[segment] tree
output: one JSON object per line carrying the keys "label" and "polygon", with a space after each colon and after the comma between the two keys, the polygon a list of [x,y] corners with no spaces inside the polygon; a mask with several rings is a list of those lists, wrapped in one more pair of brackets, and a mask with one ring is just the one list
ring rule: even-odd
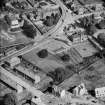
{"label": "tree", "polygon": [[94,54],[96,57],[102,58],[102,56],[101,52],[98,52]]}
{"label": "tree", "polygon": [[4,7],[5,5],[8,1],[9,0],[0,0],[0,8]]}
{"label": "tree", "polygon": [[60,83],[65,79],[65,72],[64,68],[59,67],[57,68],[53,71],[49,72],[47,75],[51,77],[52,77],[52,78],[55,82]]}
{"label": "tree", "polygon": [[30,16],[31,17],[29,13],[27,15],[28,20],[29,18],[30,20]]}
{"label": "tree", "polygon": [[104,1],[103,6],[104,8],[105,6],[105,1],[103,0]]}
{"label": "tree", "polygon": [[57,24],[57,23],[59,20],[60,15],[57,13],[56,13],[54,17],[54,25]]}
{"label": "tree", "polygon": [[96,89],[92,90],[88,90],[88,92],[91,96],[96,97],[95,90]]}
{"label": "tree", "polygon": [[1,20],[0,21],[0,33],[2,29],[3,31],[7,32],[9,27],[7,23],[5,22],[7,21]]}
{"label": "tree", "polygon": [[4,0],[0,0],[0,7],[1,9],[4,4]]}
{"label": "tree", "polygon": [[91,25],[89,24],[86,28],[86,32],[88,35],[92,35],[97,31],[97,27],[95,25]]}
{"label": "tree", "polygon": [[3,101],[4,105],[17,105],[17,98],[16,97],[13,93],[9,93],[5,95],[3,99]]}
{"label": "tree", "polygon": [[98,25],[99,27],[99,29],[105,29],[105,20],[101,20]]}
{"label": "tree", "polygon": [[46,18],[43,23],[44,25],[48,26],[52,26],[53,24],[54,18],[51,16],[46,16]]}
{"label": "tree", "polygon": [[43,49],[37,53],[38,57],[42,58],[46,58],[48,56],[48,52],[47,49]]}
{"label": "tree", "polygon": [[56,81],[61,82],[64,80],[65,74],[65,70],[62,68],[60,67],[55,69],[55,75],[56,73],[55,77]]}
{"label": "tree", "polygon": [[54,16],[54,13],[52,13],[51,16],[46,16],[46,18],[43,22],[43,24],[47,26],[51,26],[57,24],[58,21],[60,17],[60,16],[57,12]]}
{"label": "tree", "polygon": [[70,56],[67,54],[65,54],[61,57],[62,61],[67,62],[70,60]]}
{"label": "tree", "polygon": [[71,64],[72,65],[66,65],[66,69],[71,70],[75,70],[75,66]]}
{"label": "tree", "polygon": [[27,37],[34,39],[37,33],[36,34],[36,29],[33,29],[35,28],[31,25],[29,25],[25,20],[23,27],[22,26],[23,32]]}
{"label": "tree", "polygon": [[103,33],[102,33],[98,35],[97,38],[99,43],[104,47],[105,47],[105,34]]}

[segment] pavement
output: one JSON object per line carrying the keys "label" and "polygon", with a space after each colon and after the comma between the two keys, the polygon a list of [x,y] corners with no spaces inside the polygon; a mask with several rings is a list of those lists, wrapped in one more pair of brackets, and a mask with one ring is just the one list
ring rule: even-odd
{"label": "pavement", "polygon": [[17,82],[15,83],[19,84],[24,87],[30,92],[31,92],[33,96],[35,96],[39,97],[44,94],[45,93],[43,93],[39,90],[37,90],[37,89],[26,82],[24,81],[20,78],[16,76],[8,71],[1,67],[0,68],[0,72],[5,75],[9,78],[13,80],[15,81],[13,82]]}
{"label": "pavement", "polygon": [[[55,27],[53,27],[55,28],[51,30],[47,33],[43,35],[44,37],[44,38],[37,42],[32,46],[30,47],[32,48],[25,48],[19,51],[17,51],[1,59],[0,58],[0,63],[6,60],[12,58],[10,57],[22,55],[36,48],[36,47],[40,47],[38,46],[43,45],[43,41],[44,43],[48,42],[46,41],[49,37],[49,35],[53,33],[55,31],[56,31],[57,28],[60,27],[61,23],[60,25],[60,20]],[[36,28],[30,20],[28,20],[25,16],[24,18],[26,19]],[[65,12],[64,13],[62,9],[62,13],[64,14]],[[64,15],[62,16],[64,17]],[[62,18],[62,17],[61,16],[61,18]]]}
{"label": "pavement", "polygon": [[[46,32],[43,36],[45,37],[43,38],[39,41],[37,42],[32,46],[30,47],[32,48],[25,48],[19,51],[17,51],[14,53],[9,55],[4,58],[0,59],[0,62],[2,62],[6,60],[12,58],[10,57],[22,55],[28,52],[29,52],[34,49],[42,45],[44,44],[42,43],[45,43],[50,39],[57,36],[58,35],[59,36],[60,34],[60,37],[64,39],[64,35],[61,35],[63,29],[65,25],[69,24],[70,23],[74,22],[74,20],[76,20],[82,17],[91,15],[92,14],[94,13],[86,14],[82,15],[72,16],[71,13],[70,9],[69,9],[63,4],[64,3],[59,0],[55,0],[56,3],[59,4],[62,10],[62,15],[56,26],[47,33]],[[101,13],[99,11],[97,12],[93,12],[96,13]],[[32,22],[29,23],[34,24]],[[34,27],[36,28],[35,25]],[[103,12],[102,10],[101,12]]]}
{"label": "pavement", "polygon": [[[27,53],[31,51],[36,48],[41,46],[49,41],[48,39],[49,39],[56,36],[58,34],[60,35],[62,33],[64,26],[68,24],[69,23],[71,23],[80,18],[85,16],[89,16],[89,15],[93,14],[93,13],[81,15],[75,16],[76,17],[71,16],[71,11],[67,9],[66,5],[65,7],[64,5],[60,0],[56,0],[56,3],[58,3],[62,9],[62,13],[63,13],[59,21],[55,27],[53,27],[55,28],[51,30],[43,36],[46,36],[41,40],[37,42],[33,45],[26,47],[23,49],[19,51],[14,52],[14,53],[7,56],[1,59],[0,58],[0,63],[6,60],[11,58],[12,57],[22,55]],[[33,87],[32,87],[27,83],[26,83],[19,78],[15,76],[6,70],[1,67],[0,68],[0,72],[4,74],[5,75],[6,75],[17,83],[22,85],[22,86],[27,88],[27,90],[31,92],[35,96],[37,95],[39,97],[43,95],[43,93],[41,91],[37,90]],[[75,102],[79,103],[78,102],[82,104],[85,104],[83,103],[87,104],[96,105],[100,105],[99,103],[97,104],[98,103],[93,103],[90,101],[88,101],[84,99],[84,101],[82,98],[82,100],[74,98],[75,99],[70,100],[71,103],[77,103]],[[49,104],[47,105],[50,105],[50,102]],[[51,104],[51,105],[55,105],[53,104]]]}

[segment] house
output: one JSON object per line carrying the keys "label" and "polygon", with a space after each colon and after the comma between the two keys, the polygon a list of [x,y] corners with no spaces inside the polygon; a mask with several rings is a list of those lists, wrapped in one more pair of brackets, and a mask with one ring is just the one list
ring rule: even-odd
{"label": "house", "polygon": [[15,20],[11,20],[11,27],[12,29],[17,28],[21,27],[20,26],[19,23],[17,19],[13,19]]}
{"label": "house", "polygon": [[5,19],[8,24],[10,27],[10,31],[13,32],[20,30],[20,26],[21,27],[19,22],[18,19],[17,19],[13,16],[7,16],[9,15],[5,16]]}
{"label": "house", "polygon": [[96,97],[99,98],[105,97],[105,87],[100,87],[102,88],[96,88],[95,91]]}
{"label": "house", "polygon": [[87,89],[85,87],[84,83],[82,83],[74,89],[74,94],[77,96],[81,96],[85,94],[87,94]]}

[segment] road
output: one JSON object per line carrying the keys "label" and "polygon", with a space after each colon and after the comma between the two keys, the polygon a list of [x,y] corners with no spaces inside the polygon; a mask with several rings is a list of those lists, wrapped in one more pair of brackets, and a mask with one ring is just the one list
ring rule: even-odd
{"label": "road", "polygon": [[[76,20],[83,17],[91,15],[96,13],[100,13],[99,11],[97,12],[87,14],[74,16],[71,15],[71,11],[59,0],[55,0],[56,3],[59,4],[60,8],[61,6],[62,11],[62,15],[58,22],[56,26],[47,33],[43,34],[44,38],[43,38],[37,42],[35,42],[37,43],[29,48],[25,48],[19,51],[16,51],[15,53],[8,55],[8,56],[1,59],[0,58],[0,63],[6,60],[11,58],[12,57],[22,55],[29,52],[38,47],[42,45],[44,44],[42,43],[47,43],[48,41],[48,39],[50,39],[61,33],[62,33],[64,26],[75,21]],[[28,20],[32,25],[36,28],[31,21]],[[101,11],[101,14],[103,12],[105,12],[105,11]]]}
{"label": "road", "polygon": [[[24,81],[20,78],[16,76],[8,71],[1,67],[0,68],[0,72],[4,75],[5,75],[9,78],[11,79],[18,84],[24,87],[25,88],[27,88],[25,89],[32,93],[33,96],[40,97],[40,98],[44,96],[46,99],[46,95],[39,90],[37,90],[37,89],[26,82]],[[96,105],[102,105],[98,103],[94,103],[90,100],[86,100],[85,98],[74,98],[76,97],[72,98],[68,97],[68,102],[73,103],[78,103],[85,104],[83,103],[87,104]],[[56,101],[57,101],[55,97],[55,100],[53,100],[53,102],[52,102],[52,101],[51,97],[49,98],[45,101],[45,103],[48,99],[48,102],[51,102],[53,103],[51,103],[48,103],[48,105],[55,105],[53,104],[54,101],[54,104]]]}
{"label": "road", "polygon": [[0,74],[1,72],[4,76],[5,75],[12,80],[18,84],[22,86],[28,90],[30,92],[31,92],[33,96],[42,97],[40,96],[44,94],[39,90],[37,90],[37,89],[26,82],[24,81],[20,78],[11,73],[0,66]]}
{"label": "road", "polygon": [[[15,52],[1,59],[0,58],[0,63],[1,63],[11,58],[12,57],[13,57],[17,56],[22,55],[29,52],[38,47],[41,45],[43,45],[43,43],[47,43],[49,38],[50,38],[50,35],[54,32],[60,27],[62,23],[62,19],[65,18],[65,12],[63,8],[62,9],[62,15],[56,26],[51,30],[47,33],[43,35],[44,37],[44,38],[37,42],[35,43],[37,44],[35,44],[29,48],[27,48],[27,47],[21,50]],[[28,20],[32,25],[36,28],[31,21]],[[27,19],[26,16],[25,19]],[[59,0],[55,0],[57,1]],[[63,5],[62,3],[61,5]]]}
{"label": "road", "polygon": [[12,58],[13,57],[14,57],[25,54],[31,51],[36,48],[40,47],[41,45],[49,42],[50,40],[45,39],[43,40],[42,40],[38,43],[33,44],[35,45],[28,46],[22,49],[11,54],[1,59],[0,60],[0,64],[3,64],[1,63]]}
{"label": "road", "polygon": [[98,11],[85,14],[81,15],[72,16],[71,12],[73,12],[71,10],[66,7],[63,3],[64,2],[62,2],[59,0],[55,0],[57,4],[59,4],[62,9],[63,12],[61,13],[63,13],[61,18],[55,28],[55,31],[52,30],[46,34],[47,37],[47,34],[51,35],[51,37],[58,37],[56,36],[61,37],[63,38],[61,39],[64,39],[64,35],[62,35],[64,27],[68,25],[69,24],[73,23],[77,20],[81,18],[89,16],[93,14],[100,14],[104,12],[105,12],[105,11]]}
{"label": "road", "polygon": [[26,21],[28,22],[37,30],[37,34],[41,36],[43,34],[41,32],[33,22],[29,19],[28,19],[26,15],[23,16],[24,20],[28,20]]}
{"label": "road", "polygon": [[[25,48],[19,51],[17,51],[12,54],[8,55],[8,56],[1,59],[1,63],[2,62],[11,58],[12,57],[22,55],[29,52],[38,47],[49,41],[48,39],[52,37],[53,37],[54,34],[58,34],[62,29],[63,31],[64,26],[68,24],[68,20],[71,24],[74,20],[76,20],[82,17],[92,15],[90,14],[94,14],[92,13],[83,15],[75,16],[76,17],[71,16],[71,11],[69,10],[68,9],[60,0],[55,0],[57,4],[58,3],[62,9],[62,15],[56,26],[55,25],[54,29],[50,30],[48,33],[44,34],[44,38],[36,43],[34,45],[29,47],[25,47]],[[13,80],[17,83],[24,87],[29,91],[35,96],[39,97],[44,94],[41,92],[42,91],[36,90],[36,89],[25,82],[23,81],[19,78],[11,73],[7,71],[1,67],[0,68],[0,72],[1,72],[5,75],[12,79]],[[82,104],[83,103],[95,105],[100,105],[98,104],[93,104],[89,101],[77,99],[72,99],[71,102],[73,103],[78,102]]]}

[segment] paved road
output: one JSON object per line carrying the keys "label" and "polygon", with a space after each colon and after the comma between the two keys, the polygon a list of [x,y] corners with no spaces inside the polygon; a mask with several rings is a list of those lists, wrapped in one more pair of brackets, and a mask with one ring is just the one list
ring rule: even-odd
{"label": "paved road", "polygon": [[[8,55],[8,56],[1,59],[0,62],[2,62],[6,60],[11,58],[13,56],[17,56],[22,55],[29,52],[34,49],[42,45],[44,44],[42,43],[47,43],[48,39],[52,38],[53,37],[63,30],[64,26],[68,24],[70,21],[72,24],[73,21],[78,19],[82,17],[88,16],[92,14],[93,14],[93,13],[81,15],[75,16],[74,17],[71,15],[71,11],[59,0],[55,0],[56,3],[59,4],[62,10],[62,15],[56,26],[51,30],[47,33],[46,32],[43,36],[45,37],[39,41],[33,46],[30,47],[32,48],[25,48],[19,51],[16,51],[15,53]],[[93,12],[96,13],[101,13],[99,12]],[[34,24],[32,22],[29,23]],[[102,10],[101,12],[103,12]]]}
{"label": "paved road", "polygon": [[5,75],[12,80],[18,84],[24,87],[30,92],[31,92],[33,96],[41,97],[42,94],[43,96],[43,93],[39,90],[37,90],[37,89],[26,82],[24,81],[20,78],[11,73],[0,66],[0,74],[1,72],[4,76]]}
{"label": "paved road", "polygon": [[[47,33],[43,35],[45,37],[39,41],[34,45],[29,48],[27,48],[27,47],[19,51],[14,52],[14,53],[7,56],[1,59],[0,58],[0,63],[1,63],[6,60],[10,59],[12,57],[22,55],[29,52],[38,47],[41,45],[43,45],[43,43],[47,43],[48,42],[47,38],[48,39],[51,37],[49,35],[56,31],[61,25],[62,23],[61,19],[62,20],[62,18],[65,18],[65,12],[63,8],[62,9],[62,14],[61,18],[58,22],[56,26],[51,30]],[[30,20],[29,22],[33,25],[33,24]],[[35,25],[34,27],[36,28]],[[56,1],[57,1],[58,0],[56,0]],[[62,5],[63,5],[63,4],[62,3]],[[26,18],[25,17],[25,19],[26,19]]]}
{"label": "paved road", "polygon": [[[47,96],[43,94],[45,93],[42,93],[39,89],[38,91],[35,87],[31,86],[27,83],[18,77],[14,75],[0,66],[0,72],[4,75],[5,75],[9,78],[11,79],[18,84],[24,87],[30,92],[31,92],[33,96],[41,97],[42,96],[46,97]],[[85,104],[83,103],[87,104],[96,105],[102,105],[98,103],[96,103],[91,102],[93,101],[87,100],[84,98],[75,98],[75,97],[70,99],[70,97],[68,97],[68,102],[74,103],[78,103]],[[47,105],[54,105],[53,103],[54,102],[54,103],[58,100],[55,99],[54,101],[53,99],[53,102],[52,101],[52,99],[48,98],[50,99],[46,99],[49,101],[47,102],[52,102],[52,103],[47,103],[49,104]]]}
{"label": "paved road", "polygon": [[34,49],[40,47],[42,44],[49,43],[47,42],[51,40],[49,40],[45,39],[41,41],[38,43],[33,44],[35,45],[28,46],[22,49],[11,54],[1,59],[0,60],[0,64],[3,64],[1,63],[12,58],[13,57],[14,57],[25,54],[33,50]]}
{"label": "paved road", "polygon": [[[48,41],[47,39],[51,37],[51,36],[48,35],[54,35],[56,31],[56,34],[59,28],[59,30],[63,29],[60,27],[66,25],[68,20],[70,21],[71,18],[71,22],[73,20],[75,20],[82,17],[86,16],[88,15],[84,15],[76,16],[75,18],[71,16],[71,14],[70,10],[68,10],[60,0],[56,0],[57,4],[58,3],[62,9],[62,13],[63,13],[61,18],[60,19],[58,23],[55,27],[55,28],[51,30],[47,33],[45,35],[44,39],[40,41],[32,46],[28,48],[26,47],[23,49],[14,53],[15,54],[12,54],[2,59],[1,58],[1,62],[11,58],[11,57],[16,56],[22,55],[29,52],[34,49],[40,46]],[[23,81],[19,78],[13,75],[12,74],[1,67],[0,68],[0,72],[1,72],[9,77],[17,83],[22,85],[22,86],[27,88],[27,90],[28,90],[36,96],[37,95],[39,97],[44,94],[42,92],[37,90],[33,87],[29,87],[31,86],[29,85]],[[89,101],[77,99],[73,99],[70,101],[75,103],[76,102],[85,103],[89,104],[89,103],[91,104],[91,102]],[[100,105],[98,104],[94,103],[96,104],[92,104],[93,105]],[[64,22],[62,21],[63,19],[64,21]],[[90,15],[92,14],[87,14]]]}
{"label": "paved road", "polygon": [[54,33],[59,29],[61,29],[59,28],[63,25],[63,21],[61,21],[66,19],[66,9],[64,8],[66,8],[63,3],[59,0],[54,0],[58,5],[59,3],[60,8],[61,6],[62,11],[62,15],[57,24],[53,29],[49,30],[50,31],[42,35],[45,37],[42,39],[53,36]]}

